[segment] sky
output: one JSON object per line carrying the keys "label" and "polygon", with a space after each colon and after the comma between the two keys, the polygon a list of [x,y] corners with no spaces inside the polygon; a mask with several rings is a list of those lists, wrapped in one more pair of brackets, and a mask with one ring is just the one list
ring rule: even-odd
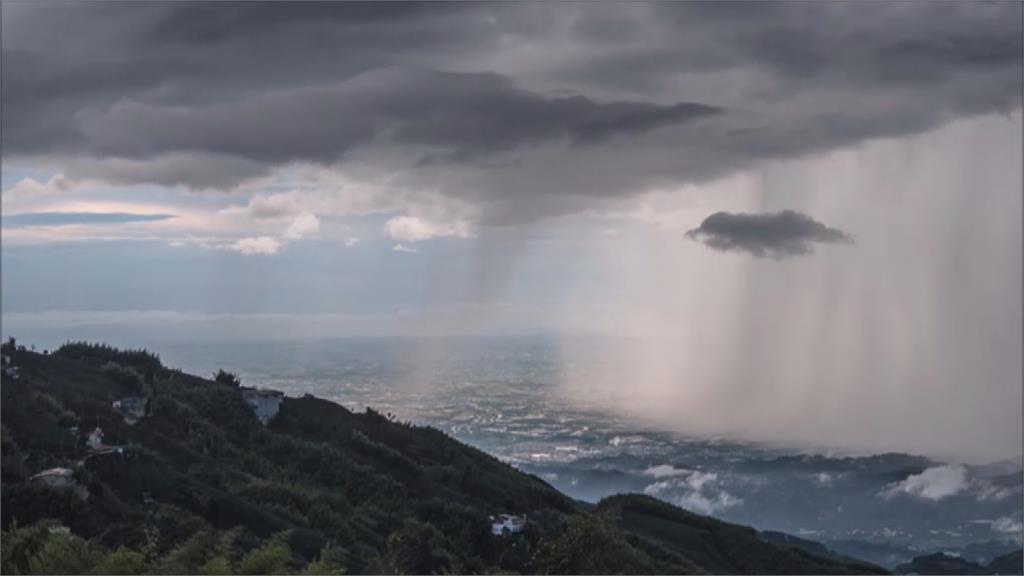
{"label": "sky", "polygon": [[383,335],[431,337],[497,334],[610,337],[603,378],[566,377],[569,393],[607,397],[614,407],[681,429],[866,448],[912,450],[981,460],[1021,453],[1021,178],[1022,6],[1019,2],[727,3],[61,3],[4,2],[2,6],[2,332],[51,340],[109,334],[228,340]]}

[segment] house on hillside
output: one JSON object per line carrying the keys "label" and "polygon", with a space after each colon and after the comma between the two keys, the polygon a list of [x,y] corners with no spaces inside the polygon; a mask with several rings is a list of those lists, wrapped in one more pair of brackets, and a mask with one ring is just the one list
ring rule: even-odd
{"label": "house on hillside", "polygon": [[148,398],[144,396],[131,396],[116,400],[112,404],[113,408],[121,414],[127,424],[131,425],[145,417]]}
{"label": "house on hillside", "polygon": [[253,410],[255,414],[262,424],[265,425],[277,414],[284,397],[284,392],[268,389],[245,388],[244,386],[241,390],[243,398],[246,402]]}
{"label": "house on hillside", "polygon": [[55,489],[67,490],[71,490],[74,495],[83,501],[87,501],[89,497],[89,490],[83,485],[81,485],[75,480],[73,470],[65,467],[58,467],[45,470],[30,477],[29,481],[34,484]]}
{"label": "house on hillside", "polygon": [[69,488],[75,486],[75,482],[72,469],[63,467],[50,468],[30,477],[29,480],[34,483],[53,488]]}
{"label": "house on hillside", "polygon": [[4,378],[8,378],[12,380],[18,380],[18,367],[13,365],[11,356],[7,355],[2,355],[2,359],[0,359],[0,366],[2,366],[2,373]]}
{"label": "house on hillside", "polygon": [[129,460],[134,458],[138,455],[137,448],[133,445],[104,445],[97,449],[91,449],[89,455],[84,459],[94,463],[104,461],[112,458],[120,461]]}
{"label": "house on hillside", "polygon": [[526,523],[526,515],[519,516],[508,514],[498,514],[500,515],[490,517],[492,534],[498,536],[517,533],[521,532],[524,528]]}
{"label": "house on hillside", "polygon": [[101,450],[104,448],[103,441],[104,434],[100,427],[96,427],[87,437],[87,446],[92,450]]}

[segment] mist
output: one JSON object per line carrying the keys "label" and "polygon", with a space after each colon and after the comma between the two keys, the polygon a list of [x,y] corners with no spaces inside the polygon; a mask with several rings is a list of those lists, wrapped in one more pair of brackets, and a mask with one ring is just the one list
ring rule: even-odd
{"label": "mist", "polygon": [[[599,367],[581,367],[567,351],[564,394],[683,432],[852,452],[906,451],[971,462],[1015,456],[1021,454],[1021,241],[1021,115],[1017,114],[958,121],[931,133],[907,139],[877,141],[849,150],[773,165],[702,186],[656,196],[661,226],[621,235],[614,243],[595,245],[605,269],[600,283],[577,291],[566,304],[566,317],[590,317],[596,329],[614,337],[604,348]],[[785,259],[759,258],[743,253],[715,251],[682,235],[715,210],[755,213],[794,209],[852,234],[855,244],[818,246],[811,254]]]}

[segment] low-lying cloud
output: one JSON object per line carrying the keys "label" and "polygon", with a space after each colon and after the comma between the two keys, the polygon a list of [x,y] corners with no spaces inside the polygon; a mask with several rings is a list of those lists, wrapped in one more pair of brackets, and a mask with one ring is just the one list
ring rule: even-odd
{"label": "low-lying cloud", "polygon": [[170,214],[141,214],[117,212],[31,212],[2,217],[3,227],[37,227],[83,225],[102,225],[123,224],[158,221],[176,217]]}
{"label": "low-lying cloud", "polygon": [[852,237],[843,231],[829,227],[802,213],[791,210],[785,210],[780,212],[754,214],[718,212],[706,218],[699,227],[686,232],[687,237],[700,242],[715,250],[745,252],[757,257],[784,258],[811,254],[815,243],[853,243]]}
{"label": "low-lying cloud", "polygon": [[246,255],[272,255],[277,253],[283,244],[280,240],[269,236],[259,236],[239,239],[227,246],[228,249]]}
{"label": "low-lying cloud", "polygon": [[673,503],[685,509],[704,514],[713,514],[727,508],[742,505],[743,500],[731,494],[722,488],[718,473],[678,469],[671,467],[658,466],[648,470],[645,474],[664,479],[649,485],[644,489],[644,493]]}
{"label": "low-lying cloud", "polygon": [[882,496],[888,498],[900,495],[908,495],[922,499],[935,501],[956,495],[968,489],[970,484],[968,480],[966,467],[962,465],[943,465],[929,468],[918,474],[908,476],[905,480],[894,484],[882,492]]}
{"label": "low-lying cloud", "polygon": [[284,238],[288,240],[298,240],[315,233],[319,230],[320,224],[318,217],[314,214],[306,212],[296,216],[284,233]]}
{"label": "low-lying cloud", "polygon": [[467,237],[472,234],[466,222],[444,223],[437,223],[413,216],[398,216],[388,220],[384,226],[385,233],[392,239],[400,242],[413,243],[431,239],[437,237],[453,236],[458,237]]}
{"label": "low-lying cloud", "polygon": [[684,475],[689,475],[691,471],[689,470],[677,468],[668,464],[663,464],[650,467],[644,470],[643,474],[647,476],[651,476],[659,479],[668,477],[672,477]]}
{"label": "low-lying cloud", "polygon": [[907,496],[928,501],[937,501],[956,496],[969,496],[980,502],[1003,500],[1013,494],[1014,490],[1008,487],[998,485],[987,479],[971,475],[967,467],[960,464],[947,464],[928,468],[918,474],[912,474],[902,481],[893,483],[880,492],[879,496],[887,499],[899,496]]}

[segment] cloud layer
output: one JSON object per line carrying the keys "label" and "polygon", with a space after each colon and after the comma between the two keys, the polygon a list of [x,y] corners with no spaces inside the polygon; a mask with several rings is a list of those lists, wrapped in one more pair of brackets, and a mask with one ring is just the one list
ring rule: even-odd
{"label": "cloud layer", "polygon": [[844,232],[827,226],[804,214],[791,210],[785,210],[780,212],[753,214],[718,212],[706,218],[699,227],[686,232],[687,237],[699,241],[716,250],[745,252],[757,257],[783,258],[811,254],[815,243],[853,243],[852,237]]}
{"label": "cloud layer", "polygon": [[851,145],[867,139],[918,133],[954,118],[1019,108],[1021,89],[1021,5],[1017,3],[732,4],[723,7],[701,3],[517,4],[432,5],[393,3],[379,6],[326,3],[319,5],[148,3],[130,6],[56,3],[3,5],[3,148],[5,157],[32,164],[61,165],[70,178],[96,178],[110,182],[227,190],[298,165],[313,165],[346,176],[408,209],[429,202],[437,213],[469,204],[476,224],[514,224],[593,209],[655,189],[719,177],[768,159],[790,158]]}

